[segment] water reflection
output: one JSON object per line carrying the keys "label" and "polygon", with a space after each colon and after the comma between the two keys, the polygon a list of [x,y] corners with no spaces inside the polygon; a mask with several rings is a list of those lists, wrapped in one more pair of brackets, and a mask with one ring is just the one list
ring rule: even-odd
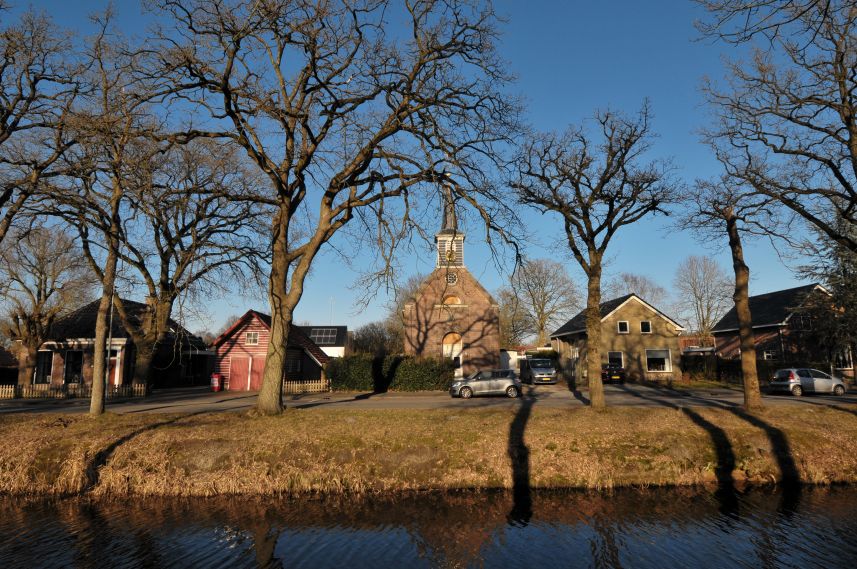
{"label": "water reflection", "polygon": [[521,504],[514,493],[429,495],[388,499],[347,499],[252,500],[244,499],[103,501],[68,500],[48,502],[0,498],[0,567],[401,567],[745,567],[853,567],[857,552],[853,537],[857,531],[857,488],[806,489],[795,509],[784,513],[782,492],[770,490],[736,494],[742,516],[722,511],[721,498],[714,493],[686,490],[620,491],[612,494],[531,492],[528,523],[508,514]]}

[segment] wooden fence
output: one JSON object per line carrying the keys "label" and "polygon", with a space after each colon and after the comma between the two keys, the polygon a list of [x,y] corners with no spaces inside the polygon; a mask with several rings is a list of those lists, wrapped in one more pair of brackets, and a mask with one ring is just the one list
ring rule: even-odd
{"label": "wooden fence", "polygon": [[283,390],[284,394],[321,393],[330,391],[330,383],[329,379],[323,378],[323,379],[307,381],[284,380],[283,385]]}
{"label": "wooden fence", "polygon": [[[91,386],[87,385],[72,384],[60,386],[53,386],[49,384],[21,385],[0,385],[0,399],[13,399],[17,398],[34,399],[52,399],[85,398],[91,397]],[[147,387],[144,383],[118,386],[107,386],[105,393],[105,399],[132,397],[141,397],[148,394]]]}

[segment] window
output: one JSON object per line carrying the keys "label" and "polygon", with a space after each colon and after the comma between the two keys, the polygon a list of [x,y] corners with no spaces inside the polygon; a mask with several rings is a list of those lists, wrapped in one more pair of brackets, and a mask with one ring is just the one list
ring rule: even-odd
{"label": "window", "polygon": [[65,352],[65,368],[64,379],[65,383],[80,383],[84,380],[82,379],[83,359],[83,352],[78,350],[70,350]]}
{"label": "window", "polygon": [[333,345],[336,341],[337,332],[336,328],[312,328],[310,332],[310,339],[319,345]]}
{"label": "window", "polygon": [[453,285],[457,284],[458,280],[458,276],[456,272],[451,272],[446,274],[446,281],[448,285]]}
{"label": "window", "polygon": [[460,298],[456,296],[448,296],[444,298],[443,303],[445,305],[461,305],[462,303]]}
{"label": "window", "polygon": [[777,350],[773,349],[763,350],[762,355],[764,360],[775,360],[778,358],[778,354]]}
{"label": "window", "polygon": [[647,372],[671,372],[671,363],[670,350],[666,349],[646,349],[646,356]]}
{"label": "window", "polygon": [[286,361],[286,373],[297,373],[301,371],[301,360],[296,358],[288,358]]}
{"label": "window", "polygon": [[813,369],[812,371],[811,369],[812,376],[816,378],[827,379],[831,379],[831,376],[826,373],[819,370]]}
{"label": "window", "polygon": [[259,332],[247,332],[245,336],[245,345],[258,345],[259,337]]}
{"label": "window", "polygon": [[624,367],[623,352],[619,351],[609,351],[608,354],[608,365],[612,367]]}
{"label": "window", "polygon": [[793,330],[802,330],[806,331],[808,330],[812,330],[812,320],[810,316],[806,315],[797,314],[793,314],[789,321],[789,327]]}
{"label": "window", "polygon": [[846,349],[839,352],[834,355],[834,368],[842,370],[849,369],[853,369],[853,363],[852,356],[850,348],[846,348]]}
{"label": "window", "polygon": [[51,382],[53,352],[47,351],[39,351],[37,356],[36,375],[34,379],[34,383],[39,384],[46,384]]}
{"label": "window", "polygon": [[618,324],[618,333],[621,334],[628,334],[629,332],[629,325],[628,321],[619,321]]}
{"label": "window", "polygon": [[642,334],[651,334],[652,332],[651,322],[649,321],[641,321],[640,324],[640,330]]}

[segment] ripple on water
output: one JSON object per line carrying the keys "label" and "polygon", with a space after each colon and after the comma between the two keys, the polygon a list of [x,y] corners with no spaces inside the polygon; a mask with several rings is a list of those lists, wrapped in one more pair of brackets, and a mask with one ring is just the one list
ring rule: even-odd
{"label": "ripple on water", "polygon": [[854,567],[857,563],[857,488],[805,489],[797,497],[764,489],[738,495],[727,506],[712,493],[684,490],[618,491],[611,494],[585,493],[532,493],[533,519],[509,523],[509,514],[515,510],[512,495],[501,493],[464,493],[381,499],[329,499],[261,500],[252,499],[168,500],[158,499],[94,502],[75,500],[38,501],[0,498],[0,567],[319,567],[480,567],[746,567]]}

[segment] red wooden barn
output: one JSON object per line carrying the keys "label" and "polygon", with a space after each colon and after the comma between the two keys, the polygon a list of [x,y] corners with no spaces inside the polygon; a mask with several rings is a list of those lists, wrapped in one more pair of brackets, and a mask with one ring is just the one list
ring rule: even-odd
{"label": "red wooden barn", "polygon": [[[250,309],[225,332],[214,341],[213,348],[216,352],[215,371],[223,376],[225,384],[230,391],[256,391],[261,388],[262,378],[270,337],[271,316]],[[290,329],[287,351],[286,369],[284,379],[291,381],[317,381],[324,378],[323,366],[330,359],[319,346],[307,337],[298,327],[294,326]]]}

